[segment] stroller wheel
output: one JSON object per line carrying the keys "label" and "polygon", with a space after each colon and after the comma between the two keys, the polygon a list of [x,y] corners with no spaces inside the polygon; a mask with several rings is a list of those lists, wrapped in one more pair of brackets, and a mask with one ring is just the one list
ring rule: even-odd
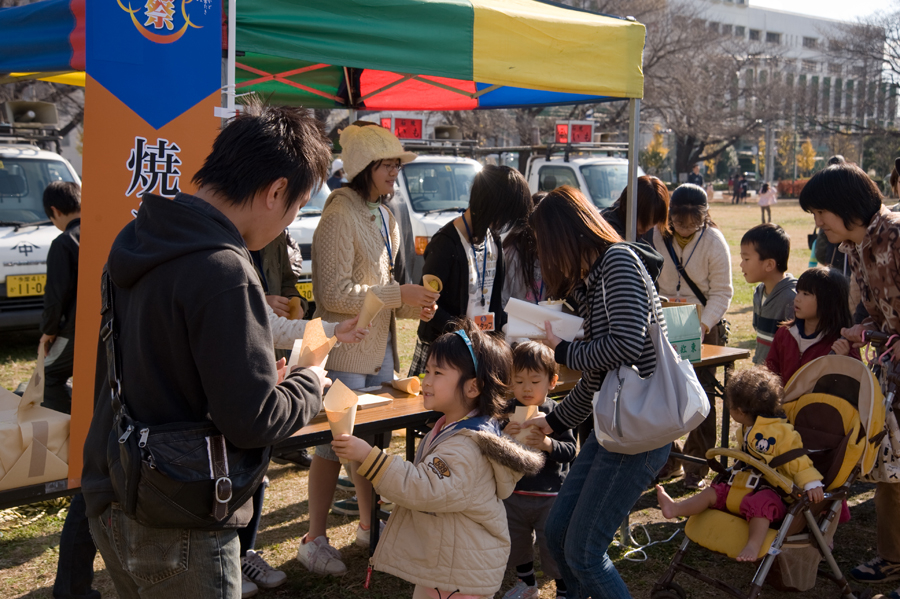
{"label": "stroller wheel", "polygon": [[651,594],[651,599],[686,599],[687,595],[683,588],[675,582],[669,582],[663,589],[654,590]]}

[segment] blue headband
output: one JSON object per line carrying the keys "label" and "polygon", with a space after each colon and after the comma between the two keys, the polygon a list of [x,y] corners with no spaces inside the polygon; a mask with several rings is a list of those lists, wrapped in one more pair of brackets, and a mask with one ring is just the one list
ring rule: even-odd
{"label": "blue headband", "polygon": [[465,331],[460,329],[460,330],[455,331],[455,334],[459,335],[465,343],[472,358],[474,365],[477,374],[478,361],[475,355],[472,343]]}

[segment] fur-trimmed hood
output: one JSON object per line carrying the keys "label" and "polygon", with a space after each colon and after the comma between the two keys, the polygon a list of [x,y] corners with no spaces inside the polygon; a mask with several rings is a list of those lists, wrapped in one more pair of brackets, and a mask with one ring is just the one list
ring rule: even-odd
{"label": "fur-trimmed hood", "polygon": [[470,430],[463,430],[458,433],[468,435],[473,438],[484,456],[487,457],[493,469],[499,497],[505,498],[511,495],[520,478],[524,476],[533,476],[540,472],[545,462],[545,456],[542,452],[531,449],[517,443],[510,438],[487,432]]}

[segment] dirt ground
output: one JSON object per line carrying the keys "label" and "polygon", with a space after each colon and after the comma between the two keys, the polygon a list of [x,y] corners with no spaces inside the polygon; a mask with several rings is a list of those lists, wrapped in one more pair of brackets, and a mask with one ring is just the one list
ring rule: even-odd
{"label": "dirt ground", "polygon": [[[288,583],[277,589],[261,591],[259,597],[320,597],[328,599],[352,597],[391,598],[412,596],[412,585],[384,573],[375,573],[371,590],[364,589],[368,551],[353,544],[357,523],[355,518],[333,515],[329,516],[329,535],[333,544],[341,550],[350,572],[340,579],[311,576],[295,559],[298,540],[307,530],[307,471],[273,464],[268,472],[272,483],[267,494],[257,546],[271,564],[288,573]],[[21,507],[17,514],[0,513],[0,598],[24,597],[50,598],[58,554],[59,536],[65,514],[64,504]],[[683,539],[684,522],[669,522],[661,518],[654,491],[648,490],[635,506],[631,518],[636,540],[641,544],[666,540],[675,533],[673,540],[645,548],[645,562],[640,554],[625,555],[627,551],[617,541],[610,549],[610,556],[635,597],[648,597],[653,584],[663,572]],[[743,281],[739,268],[739,240],[744,231],[759,222],[760,212],[756,205],[713,204],[710,212],[730,242],[734,272],[735,296],[727,316],[732,324],[732,346],[754,347],[751,320],[752,286]],[[852,520],[839,528],[835,540],[835,557],[844,572],[875,555],[874,485],[857,484],[850,501]],[[0,334],[0,383],[11,390],[31,375],[39,335],[32,333]],[[796,201],[780,201],[773,209],[773,218],[791,234],[794,246],[789,270],[798,276],[807,266],[809,255],[805,236],[812,231],[812,219],[798,208]],[[687,563],[746,589],[754,572],[754,566],[738,563],[694,546],[688,555]],[[803,593],[782,593],[766,586],[762,597],[823,599],[840,596],[835,585],[821,577],[815,588]],[[401,362],[404,374],[414,347],[415,323],[407,321],[400,326]],[[693,598],[718,598],[724,594],[684,575],[676,579]],[[106,598],[117,597],[99,555],[95,562],[96,586]],[[664,484],[669,493],[678,498],[690,493],[679,479]],[[553,581],[540,579],[542,599],[554,598]],[[403,437],[394,437],[392,451],[402,453]],[[876,592],[889,592],[893,584],[871,587]],[[502,593],[515,581],[508,575]],[[345,491],[338,491],[339,500],[352,494]],[[3,520],[18,514],[20,520]]]}

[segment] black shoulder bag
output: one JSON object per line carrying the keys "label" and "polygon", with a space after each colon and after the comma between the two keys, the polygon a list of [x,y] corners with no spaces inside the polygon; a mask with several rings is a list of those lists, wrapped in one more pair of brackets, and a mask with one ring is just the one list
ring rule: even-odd
{"label": "black shoulder bag", "polygon": [[[701,303],[705,307],[707,303],[707,298],[692,279],[688,275],[681,260],[676,254],[670,238],[663,236],[663,240],[667,250],[681,277]],[[730,326],[727,320],[723,318],[716,326],[717,343],[714,345],[726,346],[730,331]]]}
{"label": "black shoulder bag", "polygon": [[113,284],[105,269],[102,280],[102,321],[101,337],[105,344],[114,420],[107,447],[107,458],[112,487],[125,514],[147,527],[215,530],[225,528],[231,515],[252,497],[265,475],[272,448],[239,449],[232,445],[215,427],[211,421],[170,423],[161,425],[152,425],[136,421],[129,412],[122,395],[116,342],[118,335],[114,325]]}

